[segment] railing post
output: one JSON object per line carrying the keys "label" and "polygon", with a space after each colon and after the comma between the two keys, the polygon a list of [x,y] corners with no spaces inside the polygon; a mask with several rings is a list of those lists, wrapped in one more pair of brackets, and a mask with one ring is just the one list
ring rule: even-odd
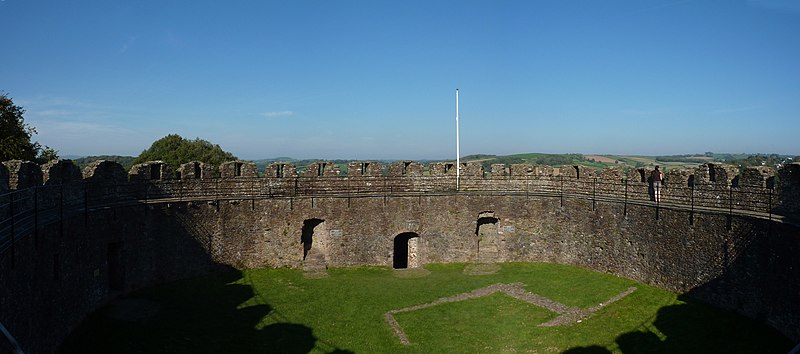
{"label": "railing post", "polygon": [[89,208],[88,195],[88,183],[84,183],[84,216],[85,228],[88,228],[88,212]]}
{"label": "railing post", "polygon": [[59,206],[59,221],[60,237],[63,237],[64,231],[64,224],[63,220],[64,216],[64,185],[62,184],[60,185]]}
{"label": "railing post", "polygon": [[627,216],[627,210],[628,190],[628,179],[626,178],[623,179],[624,183],[624,206],[623,215]]}
{"label": "railing post", "polygon": [[770,222],[772,220],[771,216],[772,214],[771,209],[772,211],[772,197],[773,189],[771,188],[769,189],[768,208],[768,217]]}
{"label": "railing post", "polygon": [[692,182],[692,184],[690,187],[690,198],[691,202],[690,217],[690,225],[693,225],[694,217],[693,219],[694,213],[694,185]]}
{"label": "railing post", "polygon": [[732,194],[733,190],[732,186],[729,186],[729,215],[728,230],[732,229],[732,209],[733,201]]}
{"label": "railing post", "polygon": [[14,201],[14,197],[16,193],[15,191],[10,194],[10,199],[9,208],[11,225],[10,226],[11,231],[10,242],[11,240],[10,248],[11,264],[11,268],[13,268],[15,264],[15,218]]}
{"label": "railing post", "polygon": [[33,192],[34,206],[34,246],[37,250],[39,248],[39,244],[38,223],[38,186],[33,187],[34,194]]}

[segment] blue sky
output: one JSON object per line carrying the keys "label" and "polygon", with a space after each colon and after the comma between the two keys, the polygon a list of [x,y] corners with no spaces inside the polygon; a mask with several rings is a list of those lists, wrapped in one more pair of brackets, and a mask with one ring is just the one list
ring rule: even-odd
{"label": "blue sky", "polygon": [[800,154],[800,0],[598,1],[66,1],[0,0],[0,32],[4,33],[0,66],[0,88],[26,109],[25,121],[39,130],[35,139],[68,155],[110,154],[137,155],[155,140],[171,133],[208,140],[244,159],[276,157],[378,159],[437,159],[455,156],[455,89],[459,87],[462,155],[478,153],[505,154],[530,152],[620,154],[680,154],[709,151],[728,152]]}

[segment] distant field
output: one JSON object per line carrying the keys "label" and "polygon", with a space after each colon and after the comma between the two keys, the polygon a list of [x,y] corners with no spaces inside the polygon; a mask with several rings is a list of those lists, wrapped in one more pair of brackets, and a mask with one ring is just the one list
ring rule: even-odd
{"label": "distant field", "polygon": [[[328,278],[309,279],[298,269],[259,269],[236,271],[170,284],[132,294],[90,316],[66,343],[63,352],[70,353],[296,353],[489,353],[512,352],[555,353],[568,351],[572,353],[648,352],[665,353],[786,353],[793,344],[772,329],[740,316],[685,299],[670,292],[625,279],[568,266],[542,263],[505,263],[495,275],[467,275],[465,264],[433,264],[417,270],[397,270],[373,267],[330,269]],[[501,292],[469,298],[465,295],[493,284],[520,283],[521,291],[532,293],[570,307],[585,309],[601,307],[587,317],[546,327],[540,325],[561,318],[558,313]],[[404,345],[385,317],[388,311],[408,308],[458,296],[465,298],[392,315],[410,344]],[[613,303],[610,298],[627,291],[626,295]]]}

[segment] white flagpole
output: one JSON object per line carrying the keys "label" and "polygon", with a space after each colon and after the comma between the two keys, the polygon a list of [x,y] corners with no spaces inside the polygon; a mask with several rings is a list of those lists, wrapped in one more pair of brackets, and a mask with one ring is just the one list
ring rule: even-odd
{"label": "white flagpole", "polygon": [[461,168],[460,163],[460,153],[459,130],[459,116],[458,97],[459,92],[456,88],[456,156],[457,178],[456,183],[457,181],[457,192],[460,188],[460,172]]}

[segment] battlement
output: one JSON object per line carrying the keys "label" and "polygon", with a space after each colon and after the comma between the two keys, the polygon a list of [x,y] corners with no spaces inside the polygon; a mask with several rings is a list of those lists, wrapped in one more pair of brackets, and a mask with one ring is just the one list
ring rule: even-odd
{"label": "battlement", "polygon": [[[243,194],[236,188],[251,191],[266,185],[268,195],[295,195],[299,193],[352,194],[353,187],[360,193],[415,192],[423,193],[455,191],[456,167],[454,163],[438,162],[426,165],[410,160],[398,161],[387,166],[374,161],[355,161],[348,164],[346,173],[335,163],[323,161],[315,162],[302,169],[288,162],[276,162],[268,165],[261,174],[254,163],[246,161],[231,161],[223,163],[218,167],[198,161],[183,164],[175,172],[164,161],[151,161],[134,165],[127,173],[118,163],[100,160],[87,166],[82,174],[71,160],[55,160],[40,166],[32,162],[15,160],[3,162],[0,168],[0,193],[40,186],[51,186],[83,181],[99,185],[134,183],[169,183],[170,187],[160,186],[155,194],[148,194],[149,198],[166,197],[177,191],[199,195],[220,194],[220,182],[233,197]],[[789,164],[779,171],[765,166],[743,168],[717,163],[705,163],[694,169],[673,169],[666,172],[661,197],[662,202],[722,208],[735,208],[769,213],[795,214],[800,208],[800,163]],[[627,170],[614,166],[598,170],[579,165],[558,167],[524,164],[494,164],[488,172],[479,163],[461,163],[461,191],[468,192],[486,191],[512,193],[566,193],[638,200],[653,200],[652,167],[641,167]],[[388,182],[380,184],[358,182],[360,178],[384,178]],[[189,187],[175,187],[190,181],[198,181]],[[211,185],[201,181],[219,181]],[[289,183],[293,178],[301,181]],[[106,189],[106,194],[115,192]]]}
{"label": "battlement", "polygon": [[[492,165],[488,172],[478,163],[460,164],[460,184],[456,184],[457,164],[399,161],[386,166],[374,161],[354,161],[344,166],[321,160],[301,169],[288,162],[274,162],[260,172],[251,161],[229,161],[216,166],[193,160],[174,170],[161,160],[137,164],[127,171],[117,162],[98,160],[81,170],[68,160],[55,160],[43,165],[22,161],[0,163],[0,281],[8,290],[0,293],[0,302],[10,309],[0,320],[12,327],[28,347],[49,353],[86,314],[122,293],[208,272],[221,265],[236,267],[306,267],[308,249],[313,249],[321,266],[392,266],[394,255],[403,254],[396,242],[397,235],[418,234],[414,259],[418,264],[487,261],[532,261],[570,264],[627,277],[679,292],[700,290],[698,297],[758,318],[765,316],[786,334],[800,339],[796,285],[784,280],[797,278],[797,224],[789,218],[800,215],[800,162],[775,170],[766,166],[741,169],[717,163],[667,171],[659,202],[653,198],[652,167],[625,170],[618,166],[597,170],[582,166]],[[29,306],[36,294],[58,294],[52,301],[41,298]],[[787,295],[776,298],[759,295],[763,293]],[[493,237],[479,236],[491,229]]]}

